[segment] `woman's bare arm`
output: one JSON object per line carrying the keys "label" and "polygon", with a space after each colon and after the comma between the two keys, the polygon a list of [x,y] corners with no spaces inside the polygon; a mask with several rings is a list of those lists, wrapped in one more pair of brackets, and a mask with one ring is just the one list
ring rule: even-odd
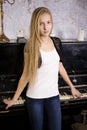
{"label": "woman's bare arm", "polygon": [[68,84],[71,89],[72,94],[74,98],[77,97],[81,97],[81,94],[75,87],[72,83],[69,77],[67,72],[62,63],[61,61],[59,67],[59,72],[62,77],[67,84]]}

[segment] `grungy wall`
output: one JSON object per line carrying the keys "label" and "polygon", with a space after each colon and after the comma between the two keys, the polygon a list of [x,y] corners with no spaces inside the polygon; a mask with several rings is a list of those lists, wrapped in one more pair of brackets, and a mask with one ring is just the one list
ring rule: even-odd
{"label": "grungy wall", "polygon": [[77,39],[78,35],[78,32],[80,28],[84,30],[85,34],[85,40],[87,40],[87,0],[15,0],[15,3],[12,5],[11,5],[7,2],[3,3],[4,19],[4,32],[7,37],[9,37],[9,39],[16,39],[18,34],[19,30],[22,30],[24,35],[24,37],[28,38],[29,32],[29,25],[31,17],[31,15],[34,9],[40,6],[44,6],[49,8],[51,11],[53,16],[54,24],[52,35],[54,36],[58,36],[59,37],[63,40],[71,39],[72,40]]}

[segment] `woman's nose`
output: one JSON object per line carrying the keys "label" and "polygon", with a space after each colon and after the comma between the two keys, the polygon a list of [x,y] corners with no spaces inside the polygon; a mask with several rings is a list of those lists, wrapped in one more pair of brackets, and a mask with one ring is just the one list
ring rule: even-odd
{"label": "woman's nose", "polygon": [[47,25],[45,23],[44,27],[45,31],[47,29]]}

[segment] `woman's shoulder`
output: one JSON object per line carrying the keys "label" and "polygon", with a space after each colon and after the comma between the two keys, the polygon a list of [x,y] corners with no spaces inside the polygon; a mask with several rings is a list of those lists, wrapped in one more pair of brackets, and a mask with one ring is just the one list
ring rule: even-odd
{"label": "woman's shoulder", "polygon": [[62,40],[58,37],[51,37],[51,38],[53,41],[55,47],[57,51],[60,56],[60,61],[63,62],[63,49],[61,41]]}
{"label": "woman's shoulder", "polygon": [[51,40],[52,39],[54,43],[61,43],[61,39],[58,37],[51,36]]}
{"label": "woman's shoulder", "polygon": [[51,36],[51,40],[52,39],[55,46],[61,48],[62,45],[61,40],[59,37],[55,37]]}

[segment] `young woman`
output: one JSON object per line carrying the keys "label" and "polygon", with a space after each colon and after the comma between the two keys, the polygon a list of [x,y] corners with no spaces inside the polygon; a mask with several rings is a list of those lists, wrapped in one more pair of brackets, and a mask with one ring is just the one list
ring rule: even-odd
{"label": "young woman", "polygon": [[35,9],[32,15],[30,27],[30,34],[29,39],[25,45],[24,52],[24,69],[19,81],[17,89],[12,99],[11,100],[5,99],[4,99],[3,103],[7,104],[6,109],[7,109],[13,105],[14,105],[17,100],[27,84],[28,84],[28,87],[26,93],[26,102],[31,129],[34,130],[43,130],[44,112],[46,112],[49,130],[61,130],[61,111],[59,94],[58,83],[58,73],[60,73],[60,74],[69,86],[71,90],[73,97],[80,97],[81,93],[77,90],[70,80],[68,75],[63,65],[60,45],[61,47],[61,41],[59,38],[51,37],[50,35],[52,31],[53,26],[53,22],[51,13],[48,8],[44,7],[40,7]]}

